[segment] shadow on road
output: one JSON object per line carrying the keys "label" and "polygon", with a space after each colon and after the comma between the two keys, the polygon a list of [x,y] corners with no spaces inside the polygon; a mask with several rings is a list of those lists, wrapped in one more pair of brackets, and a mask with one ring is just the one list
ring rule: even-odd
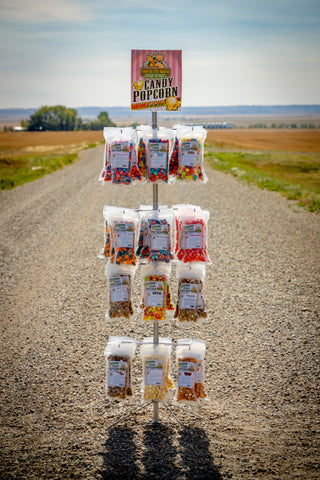
{"label": "shadow on road", "polygon": [[214,464],[209,449],[209,440],[204,430],[196,427],[189,427],[187,432],[179,431],[177,436],[176,431],[161,424],[156,426],[150,425],[143,428],[142,434],[133,428],[117,426],[109,430],[108,437],[101,453],[103,460],[103,469],[100,473],[102,480],[148,480],[152,479],[165,480],[222,480],[219,470]]}

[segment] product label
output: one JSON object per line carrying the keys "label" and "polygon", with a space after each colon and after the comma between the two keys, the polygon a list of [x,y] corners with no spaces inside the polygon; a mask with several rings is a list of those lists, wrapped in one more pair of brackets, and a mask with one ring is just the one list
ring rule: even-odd
{"label": "product label", "polygon": [[193,224],[191,225],[185,225],[184,232],[185,249],[202,248],[203,230],[202,231],[203,226],[200,224]]}
{"label": "product label", "polygon": [[110,279],[110,300],[112,303],[129,301],[129,285],[130,281],[129,276],[121,275],[122,276],[112,277]]}
{"label": "product label", "polygon": [[131,222],[124,222],[120,223],[116,223],[114,226],[115,240],[116,244],[116,248],[133,248],[134,244],[134,224]]}
{"label": "product label", "polygon": [[108,386],[111,387],[125,387],[126,385],[126,376],[128,367],[128,363],[127,362],[119,361],[111,361],[110,363],[109,361],[108,378]]}
{"label": "product label", "polygon": [[182,141],[181,144],[181,150],[180,165],[194,167],[198,166],[197,165],[198,159],[199,147],[200,145],[198,141],[194,140],[189,140],[191,141]]}
{"label": "product label", "polygon": [[145,306],[148,307],[154,306],[157,307],[163,307],[164,305],[164,282],[158,281],[149,281],[145,282]]}
{"label": "product label", "polygon": [[148,385],[154,385],[161,386],[163,382],[164,364],[164,359],[146,359],[145,364],[145,384]]}
{"label": "product label", "polygon": [[111,145],[111,164],[113,169],[115,168],[119,169],[120,168],[129,168],[129,153],[130,147],[128,142],[118,142],[120,143],[115,143]]}
{"label": "product label", "polygon": [[182,309],[196,309],[197,307],[198,291],[198,285],[196,285],[188,283],[184,283],[180,285],[179,298],[179,307]]}
{"label": "product label", "polygon": [[169,242],[169,238],[168,225],[152,225],[151,228],[151,250],[164,250],[168,248]]}
{"label": "product label", "polygon": [[192,388],[193,388],[195,381],[195,376],[197,368],[197,364],[195,362],[191,362],[179,361],[178,364],[178,381],[179,387]]}
{"label": "product label", "polygon": [[153,142],[149,144],[150,166],[150,168],[167,168],[167,151],[168,145],[167,143],[159,142]]}

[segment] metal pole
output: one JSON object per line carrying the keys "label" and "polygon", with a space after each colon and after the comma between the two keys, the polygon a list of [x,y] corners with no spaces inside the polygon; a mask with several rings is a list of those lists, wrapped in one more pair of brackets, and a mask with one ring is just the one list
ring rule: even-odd
{"label": "metal pole", "polygon": [[[157,424],[159,420],[159,405],[158,401],[153,401],[153,424]],[[156,111],[152,111],[152,122],[153,138],[157,138],[157,133],[158,135],[157,128],[157,113]],[[153,187],[153,210],[158,210],[158,184],[154,184]],[[158,322],[154,320],[154,324],[153,341],[155,347],[159,342],[159,337]]]}

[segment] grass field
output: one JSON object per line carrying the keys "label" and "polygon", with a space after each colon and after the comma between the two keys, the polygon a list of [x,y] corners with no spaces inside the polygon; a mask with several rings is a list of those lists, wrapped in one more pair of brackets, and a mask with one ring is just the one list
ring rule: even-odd
{"label": "grass field", "polygon": [[82,149],[95,147],[104,141],[102,131],[78,131],[76,132],[0,132],[0,190],[10,189],[41,177],[72,163],[78,159],[78,152]]}
{"label": "grass field", "polygon": [[[307,207],[311,211],[320,212],[320,130],[282,129],[233,129],[229,130],[209,130],[206,143],[205,156],[208,166],[233,175],[240,179],[257,185],[261,188],[277,191],[290,199],[296,200],[299,204]],[[9,189],[40,177],[57,169],[76,161],[78,152],[82,149],[96,146],[104,141],[102,131],[80,131],[78,132],[0,132],[0,181],[1,189]]]}
{"label": "grass field", "polygon": [[209,131],[207,139],[207,145],[205,157],[208,164],[213,168],[233,175],[244,181],[255,184],[261,188],[278,192],[289,199],[297,201],[299,205],[306,207],[313,212],[320,212],[320,130],[260,130],[243,129],[239,130]]}

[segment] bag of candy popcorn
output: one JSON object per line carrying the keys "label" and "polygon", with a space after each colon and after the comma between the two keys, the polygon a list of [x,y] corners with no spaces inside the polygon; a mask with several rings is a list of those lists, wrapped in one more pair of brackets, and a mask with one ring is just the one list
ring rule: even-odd
{"label": "bag of candy popcorn", "polygon": [[110,213],[112,209],[116,209],[119,207],[105,206],[103,207],[104,225],[104,245],[98,255],[98,258],[105,258],[110,259],[108,258],[112,255],[111,250],[111,238],[110,229],[108,225],[108,222],[106,217],[108,213],[108,210]]}
{"label": "bag of candy popcorn", "polygon": [[159,209],[149,212],[145,217],[147,224],[149,240],[148,239],[150,253],[148,259],[151,262],[162,262],[169,263],[174,257],[171,252],[172,244],[172,236],[173,214],[172,208],[159,207]]}
{"label": "bag of candy popcorn", "polygon": [[177,136],[179,143],[179,149],[178,156],[179,164],[176,178],[177,180],[192,181],[198,181],[206,183],[208,179],[205,173],[203,162],[204,154],[204,147],[207,131],[201,126],[191,127],[185,126],[177,129]]}
{"label": "bag of candy popcorn", "polygon": [[206,271],[206,267],[205,264],[199,264],[193,263],[189,265],[177,265],[176,273],[178,284],[178,296],[174,318],[177,318],[179,322],[199,322],[207,317],[203,295],[204,283]]}
{"label": "bag of candy popcorn", "polygon": [[140,173],[135,170],[137,170],[136,149],[136,135],[134,130],[132,127],[120,128],[114,127],[114,128],[106,131],[105,134],[106,142],[108,145],[108,167],[111,172],[107,174],[111,177],[110,183],[122,185],[130,185],[135,180],[141,180]]}
{"label": "bag of candy popcorn", "polygon": [[108,282],[108,306],[106,314],[106,321],[116,320],[128,319],[134,314],[133,310],[131,296],[132,288],[136,267],[129,265],[119,265],[108,263],[106,267],[105,271]]}
{"label": "bag of candy popcorn", "polygon": [[162,127],[157,129],[152,129],[151,133],[149,132],[144,132],[143,138],[146,148],[147,180],[152,183],[168,183],[169,179],[169,159],[171,155],[173,142],[173,133],[171,129]]}
{"label": "bag of candy popcorn", "polygon": [[151,125],[141,125],[136,127],[137,149],[137,160],[138,168],[141,174],[142,178],[147,178],[148,170],[147,171],[146,154],[146,145],[145,141],[144,136],[146,133],[151,134],[152,130],[152,129]]}
{"label": "bag of candy popcorn", "polygon": [[166,400],[170,391],[173,387],[173,383],[169,373],[170,369],[171,339],[160,337],[156,345],[152,336],[143,340],[140,349],[140,356],[143,366],[143,372],[142,391],[143,401],[153,400],[162,401]]}
{"label": "bag of candy popcorn", "polygon": [[110,153],[110,147],[108,139],[109,137],[109,133],[113,131],[115,127],[104,127],[103,134],[104,134],[105,142],[104,150],[103,163],[103,167],[100,174],[99,179],[102,183],[111,181],[111,174]]}
{"label": "bag of candy popcorn", "polygon": [[[150,242],[148,224],[147,217],[153,210],[152,205],[140,205],[139,212],[139,227],[138,246],[136,251],[136,255],[140,260],[149,259],[150,255]],[[160,209],[167,208],[167,204],[159,206]]]}
{"label": "bag of candy popcorn", "polygon": [[174,177],[176,177],[178,173],[179,165],[179,141],[177,132],[179,128],[183,127],[182,126],[178,124],[179,125],[173,125],[172,129],[173,131],[174,142],[169,164],[169,174]]}
{"label": "bag of candy popcorn", "polygon": [[121,264],[136,265],[137,259],[135,254],[136,240],[136,236],[139,220],[139,214],[135,210],[117,207],[106,208],[105,212],[105,216],[110,234],[110,259],[111,263]]}
{"label": "bag of candy popcorn", "polygon": [[132,384],[132,362],[136,348],[136,341],[128,337],[121,337],[111,336],[109,340],[104,353],[106,361],[106,385],[107,397],[111,400],[124,400],[133,395]]}
{"label": "bag of candy popcorn", "polygon": [[200,340],[184,339],[179,339],[177,342],[176,355],[177,359],[178,387],[176,395],[176,401],[185,403],[196,402],[200,399],[206,397],[204,382],[204,366],[205,346],[205,342]]}
{"label": "bag of candy popcorn", "polygon": [[208,224],[210,213],[208,210],[194,209],[185,207],[174,209],[176,230],[176,246],[175,250],[176,258],[184,263],[197,262],[211,263],[208,253]]}
{"label": "bag of candy popcorn", "polygon": [[173,214],[174,212],[175,235],[175,243],[174,254],[176,255],[180,247],[179,244],[179,240],[181,233],[181,218],[186,215],[190,212],[197,211],[201,211],[201,207],[194,205],[185,203],[183,204],[177,204],[172,206]]}
{"label": "bag of candy popcorn", "polygon": [[142,272],[143,276],[143,291],[142,302],[140,306],[143,310],[143,319],[146,321],[161,321],[166,319],[167,313],[169,311],[173,311],[174,307],[172,302],[169,282],[171,269],[170,264],[158,264],[155,266],[151,265],[147,265],[144,267]]}

